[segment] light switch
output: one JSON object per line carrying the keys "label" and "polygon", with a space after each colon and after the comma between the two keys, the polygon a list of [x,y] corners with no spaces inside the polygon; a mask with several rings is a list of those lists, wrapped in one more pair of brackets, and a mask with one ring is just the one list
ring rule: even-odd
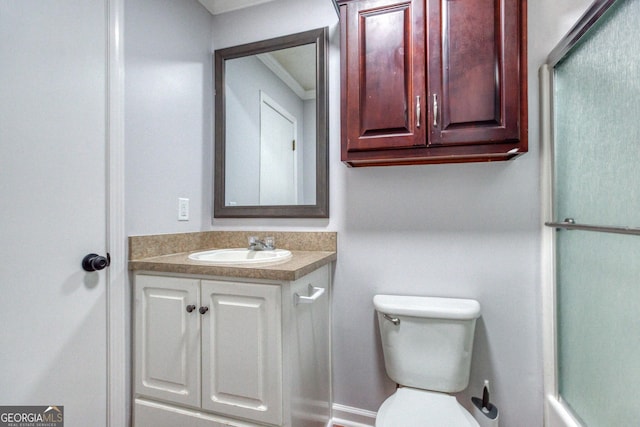
{"label": "light switch", "polygon": [[189,199],[187,198],[179,198],[178,209],[178,220],[181,221],[188,221],[189,219]]}

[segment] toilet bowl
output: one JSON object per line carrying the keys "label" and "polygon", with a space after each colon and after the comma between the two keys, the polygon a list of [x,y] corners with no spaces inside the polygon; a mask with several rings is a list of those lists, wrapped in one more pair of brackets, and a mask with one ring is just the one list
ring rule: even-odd
{"label": "toilet bowl", "polygon": [[476,300],[433,297],[376,295],[373,302],[376,309],[387,375],[400,386],[395,393],[385,400],[379,409],[376,418],[375,427],[479,427],[478,423],[452,394],[464,390],[468,384],[476,319],[480,316],[480,305]]}
{"label": "toilet bowl", "polygon": [[375,427],[479,427],[478,423],[466,409],[460,405],[454,396],[442,393],[405,387],[401,387],[395,393],[385,400],[379,409],[376,418]]}

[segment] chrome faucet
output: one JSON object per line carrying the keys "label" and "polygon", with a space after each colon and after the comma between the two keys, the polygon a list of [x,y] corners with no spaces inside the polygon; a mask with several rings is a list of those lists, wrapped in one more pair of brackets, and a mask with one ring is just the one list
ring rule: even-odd
{"label": "chrome faucet", "polygon": [[275,246],[273,237],[267,237],[263,240],[256,236],[249,236],[249,245],[248,249],[253,251],[257,251],[274,250]]}

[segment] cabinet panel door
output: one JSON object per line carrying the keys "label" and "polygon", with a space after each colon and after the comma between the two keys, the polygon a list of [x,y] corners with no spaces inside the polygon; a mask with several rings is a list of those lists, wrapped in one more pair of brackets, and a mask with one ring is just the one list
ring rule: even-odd
{"label": "cabinet panel door", "polygon": [[265,423],[281,425],[283,415],[282,386],[282,344],[280,286],[225,282],[202,280],[202,305],[210,309],[202,318],[203,374],[203,409]]}
{"label": "cabinet panel door", "polygon": [[341,7],[341,19],[347,23],[343,24],[342,56],[343,66],[342,79],[343,107],[342,132],[346,142],[342,148],[342,160],[349,160],[349,152],[368,150],[399,148],[426,145],[425,119],[424,30],[424,2],[420,0],[408,1],[386,0],[349,2]]}
{"label": "cabinet panel door", "polygon": [[137,275],[135,281],[135,390],[137,394],[194,406],[200,406],[200,342],[199,315],[197,311],[187,312],[187,306],[199,304],[199,280],[192,279]]}
{"label": "cabinet panel door", "polygon": [[429,96],[430,107],[429,122],[430,130],[429,141],[431,145],[482,142],[486,143],[516,141],[520,138],[520,127],[527,124],[520,122],[521,99],[527,91],[521,92],[521,82],[526,86],[526,79],[521,80],[521,73],[526,77],[526,70],[520,68],[521,55],[526,55],[526,49],[521,41],[521,16],[527,3],[522,0],[467,0],[463,1],[438,0],[428,2]]}

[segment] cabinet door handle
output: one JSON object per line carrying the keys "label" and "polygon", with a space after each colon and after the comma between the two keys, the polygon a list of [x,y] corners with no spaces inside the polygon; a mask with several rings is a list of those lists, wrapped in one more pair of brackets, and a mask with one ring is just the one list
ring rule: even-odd
{"label": "cabinet door handle", "polygon": [[193,312],[196,308],[196,305],[191,304],[193,305],[189,305],[186,307],[186,311],[189,313]]}
{"label": "cabinet door handle", "polygon": [[438,106],[437,95],[435,94],[433,94],[433,125],[434,127],[438,127]]}
{"label": "cabinet door handle", "polygon": [[416,124],[417,128],[420,128],[421,124],[421,110],[420,95],[416,96]]}
{"label": "cabinet door handle", "polygon": [[205,306],[201,306],[199,309],[199,313],[203,315],[209,310],[209,308]]}
{"label": "cabinet door handle", "polygon": [[325,292],[325,288],[314,287],[311,283],[308,286],[310,296],[302,296],[297,293],[294,294],[294,305],[303,304],[311,304],[322,296]]}

